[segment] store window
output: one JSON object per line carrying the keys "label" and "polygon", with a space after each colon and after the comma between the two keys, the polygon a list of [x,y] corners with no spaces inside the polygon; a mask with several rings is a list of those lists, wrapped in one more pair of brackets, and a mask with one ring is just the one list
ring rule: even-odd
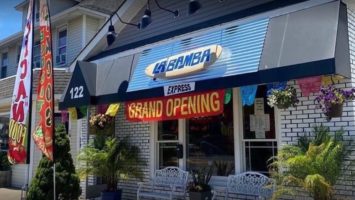
{"label": "store window", "polygon": [[9,62],[8,57],[8,53],[2,53],[1,60],[2,58],[1,63],[1,78],[5,78],[7,75],[7,68],[9,63],[7,62]]}
{"label": "store window", "polygon": [[40,45],[40,41],[36,41],[34,44],[33,49],[33,66],[36,68],[40,68],[41,66],[41,58]]}
{"label": "store window", "polygon": [[58,38],[57,49],[56,64],[58,65],[62,65],[66,64],[67,46],[67,29],[65,28],[63,28],[58,31]]}
{"label": "store window", "polygon": [[250,106],[243,106],[243,142],[245,169],[247,171],[256,171],[261,173],[268,174],[268,160],[273,156],[277,155],[277,142],[275,124],[275,113],[274,108],[268,107],[266,95],[267,91],[266,86],[259,86],[257,90],[256,98],[254,104]]}
{"label": "store window", "polygon": [[157,145],[158,161],[157,159],[158,164],[158,168],[161,169],[168,166],[177,166],[179,165],[176,148],[179,143],[178,122],[178,120],[170,120],[166,121],[159,121],[158,124]]}
{"label": "store window", "polygon": [[7,117],[0,117],[0,151],[7,151],[8,149],[8,142],[9,124],[9,118]]}
{"label": "store window", "polygon": [[187,146],[186,166],[187,170],[200,169],[209,166],[214,166],[214,175],[221,176],[227,176],[230,174],[234,174],[234,141],[233,118],[233,99],[228,102],[229,103],[224,105],[224,111],[221,115],[215,116],[193,118],[186,120],[186,148]]}

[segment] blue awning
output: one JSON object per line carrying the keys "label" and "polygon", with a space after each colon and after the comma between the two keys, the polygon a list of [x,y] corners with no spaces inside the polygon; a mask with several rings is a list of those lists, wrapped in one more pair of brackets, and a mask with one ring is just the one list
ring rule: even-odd
{"label": "blue awning", "polygon": [[[214,31],[198,36],[164,45],[151,49],[145,50],[140,57],[138,64],[135,69],[127,91],[130,92],[155,88],[169,85],[206,80],[223,77],[226,77],[255,72],[259,71],[258,70],[269,20],[268,18],[228,28],[222,30]],[[188,75],[175,78],[164,77],[162,78],[159,77],[155,78],[148,76],[145,72],[149,65],[153,64],[160,60],[165,61],[171,61],[166,64],[167,71],[169,63],[178,61],[172,59],[176,55],[182,54],[187,51],[187,56],[192,55],[188,52],[194,53],[198,53],[199,49],[206,47],[215,48],[216,44],[222,49],[221,54],[213,64],[204,69]],[[172,66],[171,72],[183,71],[187,69],[197,68],[199,63],[195,65],[190,65],[193,63],[186,63],[179,66]],[[186,57],[182,56],[181,59],[183,63]]]}

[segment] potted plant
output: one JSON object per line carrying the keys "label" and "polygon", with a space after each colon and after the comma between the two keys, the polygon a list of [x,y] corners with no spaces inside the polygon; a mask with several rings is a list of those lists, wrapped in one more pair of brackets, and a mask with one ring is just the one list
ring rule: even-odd
{"label": "potted plant", "polygon": [[285,109],[291,106],[296,106],[296,105],[299,101],[297,97],[297,93],[295,88],[291,86],[288,86],[284,89],[272,89],[270,94],[268,97],[268,105],[271,107],[277,106],[280,109]]}
{"label": "potted plant", "polygon": [[348,100],[354,100],[355,98],[354,91],[355,93],[355,88],[347,90],[346,90],[339,88],[335,88],[334,85],[329,85],[329,86],[321,88],[320,93],[315,99],[315,101],[319,104],[319,108],[321,108],[323,112],[327,117],[328,122],[331,118],[336,117],[341,117],[342,115],[343,104]]}
{"label": "potted plant", "polygon": [[11,183],[11,166],[9,162],[7,157],[7,153],[3,151],[0,151],[0,187],[9,187]]}
{"label": "potted plant", "polygon": [[142,171],[139,165],[142,164],[141,158],[139,156],[139,150],[137,146],[132,146],[129,142],[127,138],[120,140],[114,137],[109,137],[104,141],[104,145],[100,148],[96,148],[93,143],[90,144],[81,150],[78,157],[78,161],[86,164],[81,164],[78,170],[79,176],[83,178],[89,175],[93,175],[98,176],[103,178],[107,185],[107,189],[101,193],[101,200],[120,200],[122,191],[117,188],[117,185],[120,179],[137,178],[142,179],[143,175]]}
{"label": "potted plant", "polygon": [[272,171],[271,175],[277,182],[277,189],[274,194],[273,199],[278,199],[281,195],[286,194],[295,195],[296,193],[295,187],[299,187],[306,191],[316,200],[328,200],[332,199],[333,193],[333,187],[340,176],[342,171],[353,165],[353,161],[350,163],[350,154],[351,142],[342,140],[342,130],[336,132],[333,137],[329,130],[329,129],[321,126],[321,127],[314,127],[314,135],[310,137],[304,136],[300,139],[298,145],[286,145],[279,151],[277,156],[271,159],[273,162],[270,166]]}
{"label": "potted plant", "polygon": [[190,200],[209,200],[212,198],[211,187],[209,184],[213,171],[212,165],[211,167],[196,170],[192,170],[191,174],[192,180],[189,184],[188,187],[189,194],[190,198]]}

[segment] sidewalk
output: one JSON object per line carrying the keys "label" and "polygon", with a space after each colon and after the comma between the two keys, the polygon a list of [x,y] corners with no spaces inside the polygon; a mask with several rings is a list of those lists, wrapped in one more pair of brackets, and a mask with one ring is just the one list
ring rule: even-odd
{"label": "sidewalk", "polygon": [[20,200],[21,198],[21,189],[7,188],[0,188],[0,199],[3,200]]}

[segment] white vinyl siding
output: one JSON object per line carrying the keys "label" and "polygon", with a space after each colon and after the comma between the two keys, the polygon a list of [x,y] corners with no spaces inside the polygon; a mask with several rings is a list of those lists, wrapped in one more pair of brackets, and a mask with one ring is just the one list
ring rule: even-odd
{"label": "white vinyl siding", "polygon": [[67,64],[70,64],[72,61],[78,54],[81,51],[82,47],[82,21],[83,21],[81,16],[70,21],[69,22],[67,28],[68,26],[67,49]]}
{"label": "white vinyl siding", "polygon": [[95,19],[91,17],[87,16],[86,19],[87,30],[86,31],[86,36],[85,40],[86,44],[85,45],[93,38],[98,31],[100,27],[100,23],[98,19]]}

